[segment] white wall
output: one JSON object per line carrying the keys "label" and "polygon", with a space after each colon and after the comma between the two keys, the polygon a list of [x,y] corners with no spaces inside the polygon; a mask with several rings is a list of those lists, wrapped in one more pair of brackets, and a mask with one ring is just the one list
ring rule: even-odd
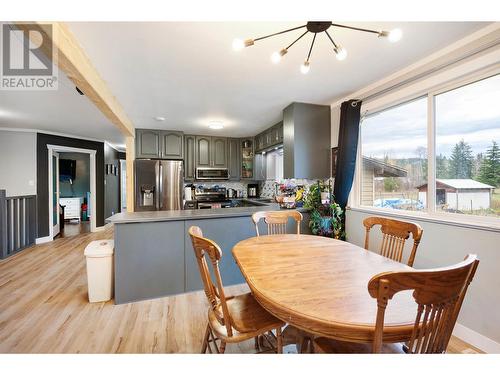
{"label": "white wall", "polygon": [[25,132],[5,131],[0,129],[0,189],[6,189],[7,196],[26,195],[32,195],[36,194],[36,133],[32,132]]}
{"label": "white wall", "polygon": [[[460,314],[458,323],[500,344],[500,278],[499,272],[500,258],[500,233],[492,231],[466,228],[447,224],[442,224],[413,220],[423,226],[423,236],[417,252],[414,267],[419,268],[432,268],[454,264],[460,261],[469,253],[474,253],[478,255],[480,262],[475,278],[470,287]],[[363,248],[365,234],[362,222],[366,217],[374,215],[354,210],[347,210],[346,219],[347,240]],[[370,249],[374,249],[376,244],[380,244],[381,237],[374,228],[370,235]],[[412,241],[408,241],[405,250],[404,260],[406,260]],[[466,340],[472,343],[470,339]]]}

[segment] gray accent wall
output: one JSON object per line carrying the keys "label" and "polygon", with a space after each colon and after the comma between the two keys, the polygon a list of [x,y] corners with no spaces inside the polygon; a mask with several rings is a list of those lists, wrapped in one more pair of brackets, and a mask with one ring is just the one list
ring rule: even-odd
{"label": "gray accent wall", "polygon": [[37,193],[36,178],[36,133],[30,132],[5,131],[0,129],[0,189],[6,190],[7,196],[30,195],[34,195]]}
{"label": "gray accent wall", "polygon": [[[478,255],[480,262],[475,278],[470,286],[458,319],[458,323],[500,344],[500,316],[498,312],[500,308],[500,279],[498,270],[500,262],[500,232],[468,228],[450,224],[405,219],[420,224],[423,228],[423,236],[417,252],[414,267],[418,269],[440,267],[454,264],[462,261],[467,254],[472,253]],[[365,232],[362,222],[366,217],[375,216],[374,214],[347,209],[346,222],[347,240],[359,246],[364,247]],[[379,232],[374,228],[370,233],[370,250],[382,239]],[[405,251],[405,261],[411,246],[408,242]],[[383,216],[377,212],[376,216]]]}

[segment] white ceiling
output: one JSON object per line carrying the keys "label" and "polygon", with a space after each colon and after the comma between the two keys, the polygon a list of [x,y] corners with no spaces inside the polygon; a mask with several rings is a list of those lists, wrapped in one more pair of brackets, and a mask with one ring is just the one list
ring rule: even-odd
{"label": "white ceiling", "polygon": [[[58,77],[58,90],[50,91],[16,91],[0,90],[0,128],[13,128],[34,129],[66,134],[109,142],[117,146],[124,144],[124,139],[120,132],[111,122],[107,120],[89,99],[78,94],[73,83],[60,71]],[[14,51],[21,48],[22,44],[21,40],[14,39],[18,43],[11,45]]]}
{"label": "white ceiling", "polygon": [[[487,25],[479,22],[459,23],[455,22],[395,23],[347,23],[360,27],[383,29],[402,28],[404,35],[399,43],[393,44],[375,35],[340,29],[333,30],[333,38],[348,50],[348,58],[341,62],[336,60],[330,42],[323,33],[318,36],[311,58],[311,71],[303,76],[298,69],[307,54],[312,35],[308,35],[292,47],[281,63],[276,66],[269,61],[271,52],[281,49],[301,34],[300,30],[264,40],[238,53],[231,48],[233,38],[257,37],[299,25],[301,23],[253,22],[225,23],[216,22],[106,23],[69,23],[70,28],[136,127],[175,129],[191,133],[220,134],[227,136],[242,136],[253,135],[280,120],[283,108],[294,101],[329,104],[335,99],[346,95],[386,76]],[[113,125],[102,116],[85,97],[77,95],[72,84],[64,77],[60,77],[59,92],[22,92],[0,91],[0,127],[31,127],[108,140],[115,143],[122,143],[123,139]],[[225,129],[216,131],[207,128],[208,123],[214,120],[224,121]],[[166,117],[166,122],[156,122],[154,116]]]}

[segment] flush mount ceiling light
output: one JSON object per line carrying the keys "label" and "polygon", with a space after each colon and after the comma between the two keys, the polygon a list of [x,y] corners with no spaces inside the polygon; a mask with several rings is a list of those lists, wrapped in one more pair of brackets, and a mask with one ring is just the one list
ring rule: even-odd
{"label": "flush mount ceiling light", "polygon": [[210,129],[217,130],[223,129],[224,126],[223,125],[221,122],[210,122],[212,123],[208,123],[210,124],[208,125]]}
{"label": "flush mount ceiling light", "polygon": [[166,120],[166,118],[162,116],[158,116],[154,117],[155,120],[159,122],[162,122]]}
{"label": "flush mount ceiling light", "polygon": [[314,33],[307,57],[299,70],[304,74],[308,73],[310,69],[310,59],[317,34],[324,32],[333,45],[333,50],[338,60],[344,60],[347,56],[347,52],[340,44],[336,43],[328,31],[331,27],[344,28],[364,32],[376,34],[380,37],[386,38],[391,42],[396,42],[400,40],[402,36],[402,33],[400,29],[395,29],[391,31],[379,31],[355,27],[333,23],[330,21],[309,21],[307,24],[268,35],[253,39],[248,39],[244,41],[240,39],[235,39],[233,42],[233,48],[236,52],[246,47],[252,46],[258,41],[274,36],[305,28],[307,30],[286,47],[271,54],[271,61],[276,64],[280,62],[281,60],[292,46],[308,33]]}

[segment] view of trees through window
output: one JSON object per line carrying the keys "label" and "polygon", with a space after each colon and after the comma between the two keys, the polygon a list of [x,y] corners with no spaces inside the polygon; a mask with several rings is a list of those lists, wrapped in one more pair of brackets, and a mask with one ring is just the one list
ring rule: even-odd
{"label": "view of trees through window", "polygon": [[500,217],[500,74],[435,96],[436,127],[436,208],[440,211]]}
{"label": "view of trees through window", "polygon": [[[435,157],[436,175],[436,209],[441,212],[460,213],[496,217],[500,216],[500,75],[496,75],[435,96],[436,153]],[[361,175],[361,205],[388,208],[420,211],[426,209],[427,201],[427,179],[428,163],[427,140],[427,97],[423,97],[366,117],[361,123],[362,168]]]}

